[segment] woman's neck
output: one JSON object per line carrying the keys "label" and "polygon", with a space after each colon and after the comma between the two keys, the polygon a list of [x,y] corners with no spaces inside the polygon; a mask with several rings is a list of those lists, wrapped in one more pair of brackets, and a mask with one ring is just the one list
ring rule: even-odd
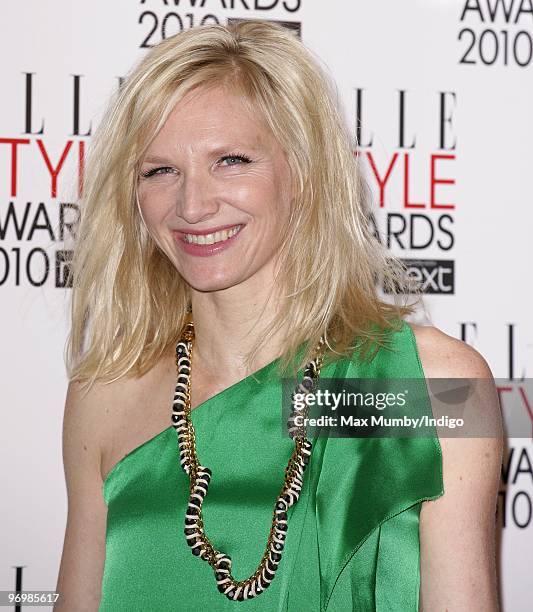
{"label": "woman's neck", "polygon": [[278,331],[258,353],[249,368],[245,367],[244,358],[260,339],[265,337],[271,326],[277,308],[275,300],[260,300],[257,296],[245,299],[241,296],[217,293],[199,293],[195,292],[192,297],[192,316],[195,330],[194,353],[194,363],[203,370],[211,372],[216,378],[233,379],[237,380],[261,368],[279,356],[282,346],[283,331]]}

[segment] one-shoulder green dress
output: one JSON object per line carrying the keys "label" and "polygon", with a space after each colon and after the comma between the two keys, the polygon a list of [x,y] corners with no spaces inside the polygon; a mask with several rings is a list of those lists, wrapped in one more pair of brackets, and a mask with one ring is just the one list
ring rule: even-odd
{"label": "one-shoulder green dress", "polygon": [[[103,495],[108,507],[105,563],[99,612],[185,612],[229,610],[312,612],[417,612],[420,582],[419,514],[422,502],[443,495],[441,447],[437,437],[382,437],[350,438],[316,437],[299,500],[289,511],[287,539],[282,559],[272,584],[256,598],[240,602],[229,600],[217,590],[213,571],[207,563],[191,554],[182,528],[189,491],[187,477],[180,466],[176,432],[172,425],[119,460],[103,483]],[[215,547],[232,556],[234,578],[244,579],[255,571],[265,549],[275,501],[283,484],[284,470],[294,445],[290,438],[282,433],[280,379],[271,375],[279,358],[209,399],[191,411],[200,462],[212,469],[212,479],[203,505],[204,529]],[[370,363],[346,358],[323,367],[322,378],[424,378],[411,327],[404,321],[400,331],[391,333],[392,347],[380,350]],[[432,414],[428,396],[427,411]]]}

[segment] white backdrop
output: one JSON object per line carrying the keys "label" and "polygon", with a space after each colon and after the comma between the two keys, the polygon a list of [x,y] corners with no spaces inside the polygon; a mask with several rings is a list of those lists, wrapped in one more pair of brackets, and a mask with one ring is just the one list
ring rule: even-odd
{"label": "white backdrop", "polygon": [[[350,0],[172,0],[67,2],[26,1],[1,3],[2,111],[0,115],[0,285],[2,312],[1,471],[4,492],[0,528],[0,590],[15,589],[17,570],[24,589],[55,589],[66,518],[66,497],[61,455],[61,424],[67,381],[63,362],[69,289],[62,287],[67,257],[63,243],[76,216],[76,178],[82,171],[82,155],[108,98],[130,66],[151,45],[185,27],[234,18],[261,18],[291,22],[299,26],[303,40],[321,59],[334,78],[352,131],[360,118],[361,155],[375,199],[376,229],[394,253],[412,261],[413,273],[427,280],[427,307],[434,325],[468,342],[484,355],[496,378],[505,380],[504,401],[516,399],[533,424],[533,394],[528,395],[524,379],[533,375],[533,339],[531,274],[533,213],[531,184],[533,117],[533,4],[516,0]],[[499,506],[502,609],[506,612],[531,610],[533,468],[532,463],[532,427],[507,443]]]}

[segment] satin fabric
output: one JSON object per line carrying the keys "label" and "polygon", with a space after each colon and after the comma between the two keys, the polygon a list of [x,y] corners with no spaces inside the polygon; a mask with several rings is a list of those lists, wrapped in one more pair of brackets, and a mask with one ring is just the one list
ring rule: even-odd
{"label": "satin fabric", "polygon": [[[253,610],[303,612],[370,612],[417,611],[420,585],[419,516],[422,501],[443,495],[441,448],[437,437],[413,438],[339,438],[317,437],[299,501],[288,512],[289,527],[284,554],[272,585],[256,599],[232,603],[217,591],[213,571],[207,563],[193,556],[185,542],[183,526],[189,483],[179,464],[176,432],[172,425],[119,460],[103,484],[103,494],[108,508],[105,563],[99,612],[146,611]],[[203,465],[210,467],[213,473],[203,512],[206,533],[216,547],[233,558],[233,576],[243,579],[254,572],[264,551],[272,519],[273,505],[282,487],[285,466],[294,446],[291,439],[281,434],[281,383],[274,373],[275,361],[221,392],[194,409],[190,414],[196,430],[198,456]],[[411,327],[404,322],[400,331],[392,333],[392,348],[380,350],[371,363],[360,363],[356,358],[340,360],[322,369],[322,377],[424,378]],[[431,417],[429,397],[424,408]]]}

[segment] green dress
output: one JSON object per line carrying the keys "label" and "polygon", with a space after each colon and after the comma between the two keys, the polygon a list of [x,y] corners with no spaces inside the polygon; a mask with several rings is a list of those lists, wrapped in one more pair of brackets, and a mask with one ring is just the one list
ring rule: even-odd
{"label": "green dress", "polygon": [[[276,576],[267,590],[256,598],[234,603],[218,592],[212,568],[206,562],[192,555],[182,531],[188,495],[188,478],[180,467],[176,430],[171,426],[136,448],[117,463],[103,482],[103,495],[108,507],[105,563],[99,612],[247,610],[305,612],[372,612],[417,612],[420,585],[419,516],[422,501],[443,495],[441,448],[438,437],[356,438],[316,437],[299,501],[289,510],[287,540]],[[279,358],[209,399],[191,411],[200,462],[212,469],[212,479],[203,507],[205,530],[215,547],[233,557],[232,574],[239,580],[254,573],[265,549],[275,500],[282,486],[285,466],[294,446],[290,438],[281,434],[281,382],[272,374]],[[346,358],[323,367],[321,377],[424,378],[412,330],[404,321],[400,331],[392,333],[393,349],[381,349],[369,364]],[[431,417],[429,398],[426,407]]]}

